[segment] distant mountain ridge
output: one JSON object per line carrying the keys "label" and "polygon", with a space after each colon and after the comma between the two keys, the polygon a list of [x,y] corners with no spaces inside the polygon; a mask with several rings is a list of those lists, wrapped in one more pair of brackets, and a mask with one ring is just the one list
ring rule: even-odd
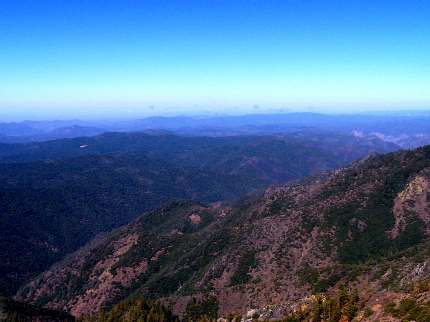
{"label": "distant mountain ridge", "polygon": [[[67,138],[73,138],[87,136],[94,136],[106,132],[106,130],[100,128],[88,126],[83,126],[75,125],[60,127],[55,127],[54,129],[47,131],[43,131],[36,129],[30,128],[26,129],[24,126],[17,125],[15,131],[4,130],[3,134],[0,131],[0,142],[5,143],[17,143],[40,142],[53,140]],[[0,130],[2,126],[0,123]]]}
{"label": "distant mountain ridge", "polygon": [[213,116],[199,116],[151,117],[132,120],[90,121],[73,120],[67,121],[27,121],[15,123],[0,123],[0,142],[11,143],[18,143],[84,136],[91,136],[106,132],[127,132],[168,131],[178,135],[201,136],[265,135],[281,133],[290,133],[300,131],[333,131],[345,134],[360,132],[367,136],[373,133],[378,133],[392,142],[400,145],[404,148],[413,148],[430,143],[430,114],[425,111],[392,112],[365,114],[347,114],[293,113],[260,114]]}

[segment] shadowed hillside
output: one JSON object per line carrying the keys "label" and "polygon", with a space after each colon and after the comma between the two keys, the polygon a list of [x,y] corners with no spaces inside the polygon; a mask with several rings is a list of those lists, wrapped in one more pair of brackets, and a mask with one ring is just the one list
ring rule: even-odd
{"label": "shadowed hillside", "polygon": [[26,304],[17,302],[11,299],[4,298],[0,298],[0,321],[3,322],[75,322],[74,318],[68,314],[62,312],[46,309],[41,308]]}

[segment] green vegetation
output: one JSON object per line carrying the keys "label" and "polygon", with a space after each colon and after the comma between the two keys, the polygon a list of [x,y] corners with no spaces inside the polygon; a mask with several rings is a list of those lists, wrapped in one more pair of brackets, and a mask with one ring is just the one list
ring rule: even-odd
{"label": "green vegetation", "polygon": [[373,310],[371,308],[367,307],[364,312],[364,317],[367,318],[368,318],[374,314]]}
{"label": "green vegetation", "polygon": [[95,316],[84,317],[77,322],[161,322],[159,321],[167,322],[179,322],[179,319],[163,306],[157,302],[148,301],[140,298],[138,299],[127,300],[114,305],[108,312],[102,311]]}
{"label": "green vegetation", "polygon": [[339,322],[342,318],[342,321],[352,321],[356,315],[359,309],[359,298],[356,292],[351,292],[344,288],[341,288],[336,294],[329,296],[322,295],[316,296],[308,303],[303,306],[298,312],[288,316],[282,321],[284,322]]}
{"label": "green vegetation", "polygon": [[232,276],[230,281],[230,285],[233,286],[242,284],[246,283],[251,280],[252,276],[250,274],[251,269],[256,267],[257,265],[256,252],[253,250],[248,250],[247,252],[242,255],[239,261],[238,266],[236,270]]}
{"label": "green vegetation", "polygon": [[342,267],[336,267],[330,268],[320,271],[306,263],[297,273],[298,275],[300,285],[310,285],[312,289],[312,293],[317,294],[326,292],[329,288],[333,286],[343,277],[348,273],[339,269]]}
{"label": "green vegetation", "polygon": [[384,311],[405,322],[410,321],[422,322],[426,322],[430,321],[430,302],[418,302],[414,297],[410,297],[403,299],[397,304],[392,302],[385,305]]}
{"label": "green vegetation", "polygon": [[268,216],[272,216],[280,214],[284,211],[288,209],[293,206],[294,206],[294,202],[291,200],[281,198],[277,198],[279,199],[276,199],[270,203],[270,206],[265,215]]}
{"label": "green vegetation", "polygon": [[312,267],[308,264],[307,263],[303,265],[303,266],[297,273],[299,280],[299,281],[301,285],[309,284],[313,285],[318,282],[320,275],[317,269],[316,269]]}
{"label": "green vegetation", "polygon": [[183,319],[184,321],[189,322],[202,321],[211,320],[215,320],[218,316],[218,302],[216,297],[212,295],[208,295],[200,301],[193,297],[191,301],[187,305]]}
{"label": "green vegetation", "polygon": [[[366,168],[346,175],[338,183],[339,187],[334,185],[331,189],[332,193],[338,193],[340,198],[347,190],[356,194],[355,199],[340,206],[329,207],[325,215],[326,220],[325,225],[326,229],[335,228],[336,232],[335,239],[331,242],[331,246],[338,245],[338,256],[341,263],[352,264],[362,262],[372,258],[379,258],[405,249],[422,241],[424,237],[422,221],[414,213],[410,214],[405,230],[401,232],[399,236],[392,241],[387,233],[394,225],[393,209],[395,197],[405,186],[407,182],[423,169],[430,166],[430,159],[426,157],[430,149],[425,150],[419,150],[402,154],[389,154],[369,161]],[[378,182],[375,189],[368,191],[354,191],[353,187],[360,189],[358,184],[363,180],[371,179]]]}

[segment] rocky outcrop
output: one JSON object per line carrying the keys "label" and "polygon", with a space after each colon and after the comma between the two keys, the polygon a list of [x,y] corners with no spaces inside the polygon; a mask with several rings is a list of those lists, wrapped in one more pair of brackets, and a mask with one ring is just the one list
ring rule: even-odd
{"label": "rocky outcrop", "polygon": [[[400,192],[396,198],[393,211],[395,219],[395,224],[393,229],[390,233],[392,238],[396,238],[400,232],[404,231],[409,222],[415,218],[417,218],[424,224],[423,227],[430,227],[430,210],[429,206],[430,202],[430,178],[428,170],[416,176],[406,185],[405,189]],[[428,228],[426,233],[429,233]]]}

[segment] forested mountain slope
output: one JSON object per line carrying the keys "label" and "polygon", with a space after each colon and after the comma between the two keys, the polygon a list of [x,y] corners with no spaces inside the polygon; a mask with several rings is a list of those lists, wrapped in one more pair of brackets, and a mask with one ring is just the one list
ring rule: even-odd
{"label": "forested mountain slope", "polygon": [[274,183],[282,183],[302,178],[311,174],[345,165],[355,159],[376,151],[383,152],[394,147],[377,141],[363,141],[347,136],[325,135],[310,136],[306,135],[261,137],[205,138],[190,138],[167,135],[159,135],[112,133],[92,138],[82,138],[21,145],[1,145],[0,150],[4,158],[0,166],[0,258],[0,293],[7,295],[13,294],[21,284],[68,253],[77,249],[99,233],[108,231],[126,223],[145,211],[155,209],[170,201],[182,199],[210,202],[235,199],[263,188]]}
{"label": "forested mountain slope", "polygon": [[[358,306],[354,314],[370,309],[368,321],[377,321],[381,316],[406,313],[395,309],[398,302],[406,297],[419,296],[411,291],[418,283],[430,278],[430,258],[427,247],[430,230],[430,146],[411,151],[406,151],[371,157],[325,176],[314,177],[305,181],[267,190],[263,196],[243,201],[232,207],[186,202],[175,203],[143,216],[62,262],[20,290],[17,298],[56,308],[64,309],[75,315],[94,312],[133,294],[161,299],[178,314],[186,314],[193,296],[203,302],[214,297],[219,315],[224,316],[230,313],[245,313],[247,309],[271,307],[271,315],[291,313],[293,308],[313,300],[310,295],[329,291],[345,283],[351,289],[355,288],[360,299],[353,303]],[[415,297],[416,305],[425,305],[426,298]],[[387,303],[393,300],[393,310],[383,307],[382,299]]]}

